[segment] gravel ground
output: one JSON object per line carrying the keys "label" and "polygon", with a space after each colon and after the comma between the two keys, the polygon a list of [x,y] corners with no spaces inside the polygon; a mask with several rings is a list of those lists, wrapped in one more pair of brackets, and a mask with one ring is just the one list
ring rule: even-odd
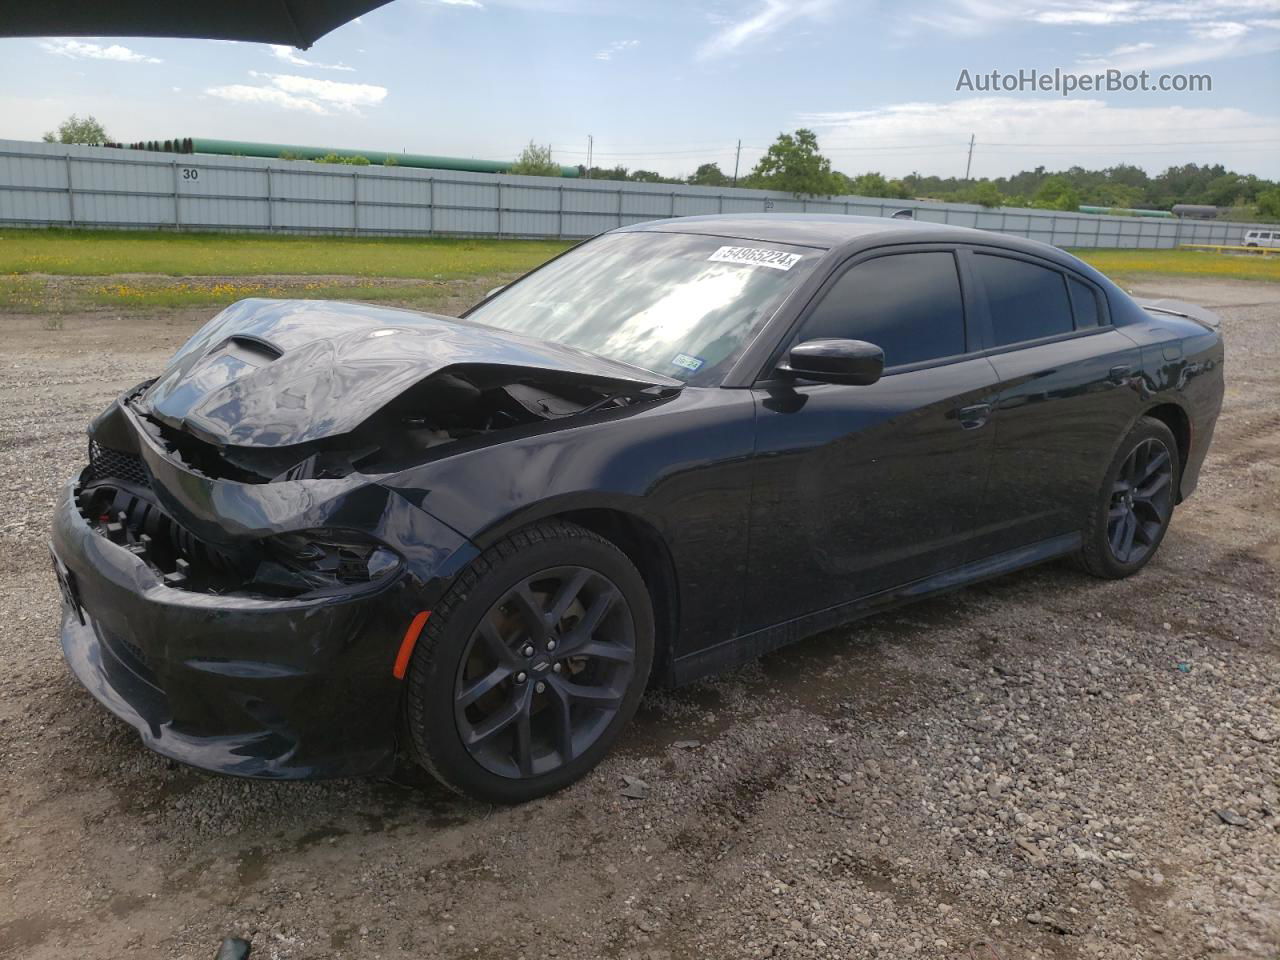
{"label": "gravel ground", "polygon": [[[1197,496],[1179,510],[1160,554],[1142,575],[1118,584],[1092,580],[1059,563],[995,581],[809,640],[716,681],[649,697],[622,748],[586,781],[558,795],[511,810],[456,799],[405,771],[399,783],[358,781],[286,785],[220,780],[146,753],[130,730],[101,711],[64,670],[56,642],[58,603],[44,542],[53,495],[84,457],[83,426],[118,390],[151,374],[210,311],[134,316],[75,314],[51,330],[46,317],[4,316],[0,380],[0,568],[0,958],[211,957],[224,935],[249,937],[256,957],[630,958],[759,957],[1117,958],[1280,957],[1280,576],[1280,285],[1162,280],[1139,291],[1203,302],[1224,314],[1228,348],[1227,402]],[[644,800],[621,796],[624,775],[649,784]]]}

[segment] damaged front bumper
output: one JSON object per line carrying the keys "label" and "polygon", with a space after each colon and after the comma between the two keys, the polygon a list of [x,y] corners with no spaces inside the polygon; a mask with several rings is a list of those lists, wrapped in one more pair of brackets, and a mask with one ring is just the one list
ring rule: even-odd
{"label": "damaged front bumper", "polygon": [[[301,597],[259,597],[223,594],[173,585],[132,546],[113,541],[84,515],[76,483],[65,488],[56,508],[51,546],[64,600],[61,640],[68,667],[98,701],[138,731],[147,747],[181,762],[220,773],[249,777],[291,779],[364,775],[388,771],[394,760],[401,685],[392,668],[408,623],[437,599],[451,571],[470,557],[469,542],[393,492],[370,482],[323,505],[309,498],[309,507],[291,518],[267,519],[271,512],[254,505],[254,491],[184,472],[178,487],[189,505],[240,504],[239,520],[250,520],[259,534],[286,533],[323,517],[340,516],[348,527],[362,517],[369,535],[389,538],[406,561],[395,575],[356,590]],[[177,522],[212,529],[218,519],[207,511],[180,512]],[[143,457],[160,472],[176,470],[172,463],[161,464],[143,444]]]}

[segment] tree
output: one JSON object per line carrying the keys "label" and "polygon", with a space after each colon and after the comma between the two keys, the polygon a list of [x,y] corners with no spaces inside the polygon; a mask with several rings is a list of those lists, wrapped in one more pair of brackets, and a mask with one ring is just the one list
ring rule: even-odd
{"label": "tree", "polygon": [[722,172],[717,163],[702,163],[686,181],[691,185],[701,186],[722,187],[730,185],[730,179]]}
{"label": "tree", "polygon": [[782,132],[749,174],[749,186],[778,190],[800,195],[826,195],[836,192],[837,185],[831,169],[831,161],[820,153],[816,136],[811,130],[799,129],[794,135]]}
{"label": "tree", "polygon": [[628,177],[630,181],[656,183],[667,182],[658,172],[638,169],[631,172]]}
{"label": "tree", "polygon": [[1080,204],[1079,195],[1066,178],[1060,175],[1055,175],[1047,178],[1036,191],[1033,197],[1033,205],[1042,208],[1069,211],[1076,211]]}
{"label": "tree", "polygon": [[995,208],[1004,205],[1004,199],[996,186],[989,180],[982,180],[974,185],[964,196],[964,201],[980,205],[986,208]]}
{"label": "tree", "polygon": [[110,140],[101,123],[91,115],[81,118],[73,114],[60,124],[57,130],[45,133],[42,138],[44,142],[70,144],[102,145]]}
{"label": "tree", "polygon": [[911,194],[900,181],[890,181],[878,172],[869,172],[853,178],[844,177],[841,192],[849,193],[860,196],[870,197],[904,199],[909,198]]}
{"label": "tree", "polygon": [[1280,220],[1280,186],[1259,193],[1257,199],[1257,207],[1260,215],[1273,220]]}
{"label": "tree", "polygon": [[513,174],[535,176],[560,176],[560,168],[552,159],[552,150],[550,145],[542,146],[531,140],[527,146],[523,149],[519,157],[506,172]]}
{"label": "tree", "polygon": [[580,164],[579,168],[580,174],[590,179],[603,180],[624,181],[630,179],[628,169],[620,165],[610,168],[593,167],[589,170]]}

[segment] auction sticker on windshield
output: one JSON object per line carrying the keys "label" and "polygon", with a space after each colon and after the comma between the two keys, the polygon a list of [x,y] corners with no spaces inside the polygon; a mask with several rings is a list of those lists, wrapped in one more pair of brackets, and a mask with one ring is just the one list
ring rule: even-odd
{"label": "auction sticker on windshield", "polygon": [[722,246],[709,256],[708,260],[713,261],[765,267],[784,271],[789,270],[800,260],[802,255],[776,250],[735,246]]}

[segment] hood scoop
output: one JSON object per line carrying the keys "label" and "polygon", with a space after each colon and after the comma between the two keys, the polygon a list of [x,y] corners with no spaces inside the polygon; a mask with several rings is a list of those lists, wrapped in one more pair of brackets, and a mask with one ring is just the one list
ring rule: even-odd
{"label": "hood scoop", "polygon": [[627,394],[651,388],[680,388],[678,381],[569,347],[445,317],[371,306],[323,301],[246,300],[232,305],[208,323],[174,357],[169,366],[141,398],[140,408],[161,422],[218,446],[268,447],[298,444],[349,433],[386,405],[427,378],[448,370],[469,371],[487,380],[521,381],[522,376],[535,377],[540,383],[590,387]]}

